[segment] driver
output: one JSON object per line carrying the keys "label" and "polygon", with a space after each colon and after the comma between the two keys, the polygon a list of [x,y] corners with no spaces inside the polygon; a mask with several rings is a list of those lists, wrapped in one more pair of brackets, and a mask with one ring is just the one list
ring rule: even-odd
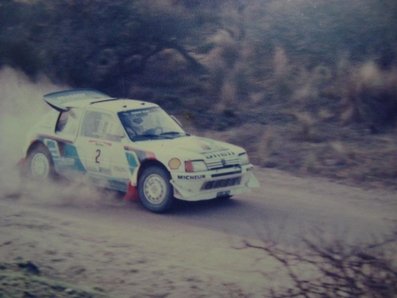
{"label": "driver", "polygon": [[127,128],[127,130],[131,129],[133,132],[131,133],[135,136],[138,136],[142,134],[143,134],[144,130],[143,124],[143,120],[142,117],[135,117],[131,119],[130,123],[130,127]]}

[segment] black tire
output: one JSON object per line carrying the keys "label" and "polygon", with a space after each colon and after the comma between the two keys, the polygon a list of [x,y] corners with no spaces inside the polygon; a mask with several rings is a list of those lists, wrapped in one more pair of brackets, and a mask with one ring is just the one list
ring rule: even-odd
{"label": "black tire", "polygon": [[225,201],[230,200],[234,197],[231,195],[224,195],[226,196],[217,197],[216,200]]}
{"label": "black tire", "polygon": [[170,209],[174,203],[175,199],[173,195],[173,189],[170,183],[170,176],[168,172],[163,168],[159,166],[150,166],[143,170],[143,171],[139,178],[138,184],[138,188],[139,198],[142,205],[147,209],[153,212],[157,213],[161,213],[166,211]]}
{"label": "black tire", "polygon": [[42,181],[54,179],[56,175],[55,176],[54,164],[50,153],[47,148],[43,145],[39,145],[34,148],[28,153],[27,166],[26,172],[27,176],[35,180]]}

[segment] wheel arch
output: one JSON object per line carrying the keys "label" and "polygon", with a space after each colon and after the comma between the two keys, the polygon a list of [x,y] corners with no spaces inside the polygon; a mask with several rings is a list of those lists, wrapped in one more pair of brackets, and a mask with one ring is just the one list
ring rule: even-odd
{"label": "wheel arch", "polygon": [[40,140],[36,140],[32,142],[29,146],[26,152],[26,157],[28,157],[31,152],[37,148],[41,146],[45,147],[48,150],[47,146]]}
{"label": "wheel arch", "polygon": [[171,175],[169,171],[165,165],[159,161],[157,160],[151,159],[147,159],[143,161],[142,161],[137,174],[137,180],[138,182],[142,174],[145,169],[152,166],[156,166],[161,168],[165,170],[168,174],[170,179],[171,177]]}
{"label": "wheel arch", "polygon": [[[173,186],[171,182],[171,176],[170,172],[164,164],[157,160],[147,159],[142,162],[137,175],[137,189],[139,197],[140,202],[144,207],[152,212],[158,213],[162,213],[168,211],[172,206],[175,200],[174,191]],[[160,195],[155,189],[154,197],[149,193],[149,197],[145,190],[146,188],[144,184],[148,175],[152,175],[151,173],[155,173],[158,175],[162,176],[162,181],[167,183],[166,188],[161,187]],[[152,169],[149,173],[145,173],[145,169]],[[168,181],[164,181],[164,179],[168,179]],[[156,172],[155,168],[159,169]],[[162,191],[166,189],[166,192]],[[158,181],[157,184],[158,187]]]}

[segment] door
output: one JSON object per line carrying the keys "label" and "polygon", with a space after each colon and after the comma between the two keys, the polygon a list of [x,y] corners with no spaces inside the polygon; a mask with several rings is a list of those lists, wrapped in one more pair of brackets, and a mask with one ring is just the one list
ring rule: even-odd
{"label": "door", "polygon": [[87,111],[84,117],[77,142],[77,147],[83,163],[87,171],[88,175],[94,183],[101,186],[124,191],[127,187],[129,177],[128,164],[122,143],[124,132],[120,129],[120,124],[112,114],[99,111]]}

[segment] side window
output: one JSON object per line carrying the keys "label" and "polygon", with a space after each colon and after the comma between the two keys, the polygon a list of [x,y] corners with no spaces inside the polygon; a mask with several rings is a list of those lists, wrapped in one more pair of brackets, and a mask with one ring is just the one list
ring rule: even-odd
{"label": "side window", "polygon": [[106,138],[112,128],[114,121],[111,115],[109,114],[93,111],[89,111],[85,114],[84,119],[82,124],[81,135],[86,137],[101,138]]}
{"label": "side window", "polygon": [[78,128],[79,121],[81,113],[81,111],[77,109],[72,109],[70,110],[61,112],[58,119],[56,126],[56,133],[65,136],[70,136],[72,137],[76,135]]}
{"label": "side window", "polygon": [[117,122],[113,120],[113,121],[110,122],[107,130],[105,138],[110,141],[119,142],[120,142],[123,137],[125,137],[125,134],[120,123]]}

